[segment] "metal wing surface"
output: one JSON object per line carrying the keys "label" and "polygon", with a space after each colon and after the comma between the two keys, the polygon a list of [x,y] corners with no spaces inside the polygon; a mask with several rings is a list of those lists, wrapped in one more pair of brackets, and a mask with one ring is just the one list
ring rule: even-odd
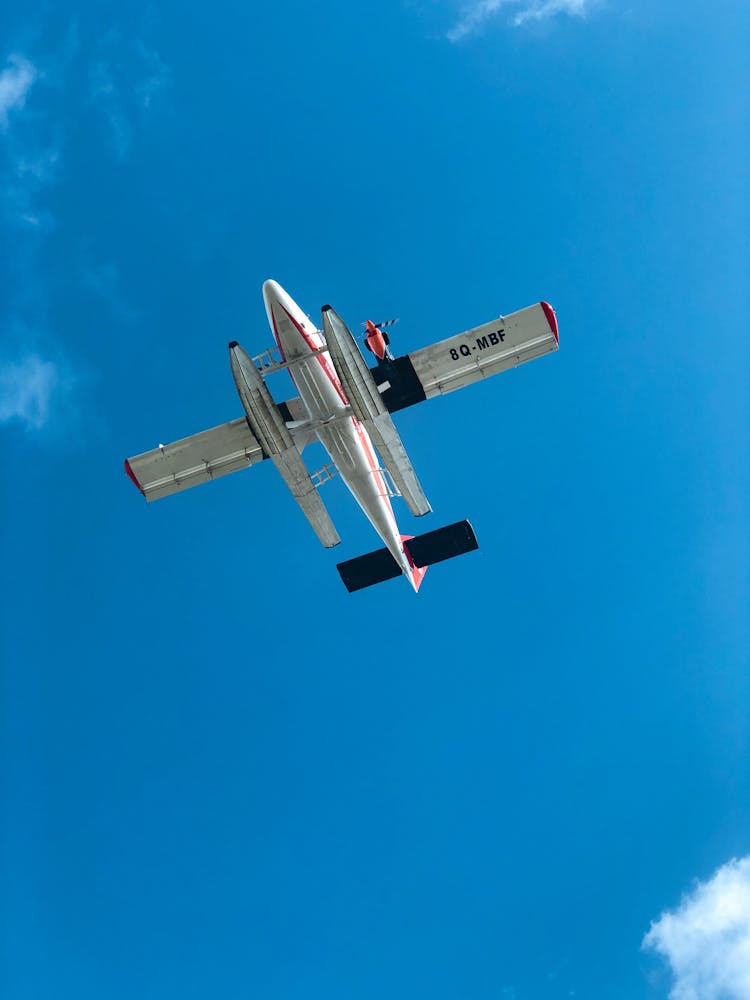
{"label": "metal wing surface", "polygon": [[125,463],[125,470],[148,501],[159,499],[220,477],[261,461],[265,457],[259,444],[249,429],[246,419],[243,417],[128,459]]}
{"label": "metal wing surface", "polygon": [[[160,499],[258,463],[266,457],[243,416],[232,421],[157,448],[126,460],[124,469],[148,501]],[[316,435],[307,427],[308,417],[306,409],[300,398],[293,398],[279,405],[296,446],[301,451]]]}
{"label": "metal wing surface", "polygon": [[445,394],[557,350],[559,345],[559,335],[555,313],[549,304],[543,302],[494,320],[391,361],[380,362],[372,371],[384,402],[391,412],[439,395]]}

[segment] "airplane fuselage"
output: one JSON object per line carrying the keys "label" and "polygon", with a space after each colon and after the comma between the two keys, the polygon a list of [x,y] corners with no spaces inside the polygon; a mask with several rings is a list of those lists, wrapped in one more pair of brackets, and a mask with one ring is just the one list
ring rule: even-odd
{"label": "airplane fuselage", "polygon": [[[268,460],[289,490],[319,542],[328,550],[342,541],[318,489],[336,470],[385,545],[337,564],[338,574],[350,594],[403,575],[416,592],[428,567],[476,550],[479,546],[471,523],[465,519],[414,535],[400,535],[390,500],[397,494],[414,517],[421,518],[432,510],[391,414],[397,411],[459,389],[559,349],[559,334],[555,311],[544,301],[490,321],[398,357],[391,356],[383,329],[395,320],[366,324],[365,344],[378,360],[371,368],[348,326],[332,306],[322,305],[320,330],[276,282],[268,279],[263,286],[264,303],[276,347],[252,358],[235,339],[228,344],[230,368],[245,415],[124,460],[125,472],[147,501],[157,500]],[[290,374],[299,395],[282,402],[275,401],[265,377],[284,370]],[[317,438],[333,463],[311,475],[301,455],[306,445]]]}
{"label": "airplane fuselage", "polygon": [[415,569],[405,551],[395,518],[386,481],[367,431],[349,411],[349,403],[327,352],[313,353],[325,347],[325,340],[306,315],[277,282],[269,280],[263,285],[263,295],[270,326],[285,362],[294,362],[288,370],[307,409],[316,434],[351,493],[415,589],[419,586],[424,570]]}

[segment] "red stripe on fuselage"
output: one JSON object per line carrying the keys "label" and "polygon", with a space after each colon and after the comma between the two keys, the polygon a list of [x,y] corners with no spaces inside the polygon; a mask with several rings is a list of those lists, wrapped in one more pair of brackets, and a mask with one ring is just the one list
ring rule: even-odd
{"label": "red stripe on fuselage", "polygon": [[[355,417],[351,416],[351,421],[379,490],[379,507],[390,523],[391,531],[398,533],[396,521],[384,475],[380,468],[366,430]],[[276,298],[268,303],[272,330],[279,350],[284,361],[288,360],[281,343],[274,307],[280,307],[310,350],[316,351],[325,346],[324,340],[319,346],[304,328]],[[349,406],[349,401],[329,357],[322,352],[314,355],[319,361],[324,373],[337,393],[344,406]],[[389,537],[388,529],[383,533],[376,523],[377,515],[371,505],[370,498],[361,496],[359,489],[347,482],[376,529],[391,550],[394,539]],[[290,368],[289,373],[298,392],[299,388]],[[400,557],[393,553],[400,563],[405,557],[402,550]],[[295,360],[303,361],[307,359],[303,357]],[[372,517],[368,511],[373,510]]]}
{"label": "red stripe on fuselage", "polygon": [[[387,492],[371,445],[359,421],[353,417],[354,425],[364,449],[372,471],[379,475],[383,493]],[[329,359],[322,354],[318,354],[317,357],[325,373],[331,382],[345,406],[350,404]],[[319,349],[311,337],[286,309],[282,306],[289,319],[302,337],[309,348],[314,351]],[[274,332],[280,348],[277,329],[274,322]]]}
{"label": "red stripe on fuselage", "polygon": [[[328,359],[321,353],[316,356],[327,376],[336,390],[340,398],[346,406],[349,402],[338,378]],[[286,309],[282,306],[286,314],[311,351],[315,351],[319,349],[311,337]],[[276,336],[278,341],[278,333],[275,331]]]}
{"label": "red stripe on fuselage", "polygon": [[[384,479],[370,442],[361,424],[356,418],[352,417],[352,422],[364,451],[372,472],[377,478],[382,495],[387,498],[388,492]],[[338,394],[343,404],[349,406],[349,401],[329,359],[322,354],[316,356],[323,370]],[[312,352],[319,349],[310,335],[294,318],[285,307],[281,306],[288,318]],[[285,360],[284,352],[281,344],[272,308],[273,332],[278,346]],[[389,503],[391,516],[393,520],[394,527],[396,526],[395,517]]]}
{"label": "red stripe on fuselage", "polygon": [[271,317],[273,329],[274,336],[276,343],[281,355],[283,361],[285,362],[286,358],[284,350],[281,344],[276,323],[273,307],[271,307]]}

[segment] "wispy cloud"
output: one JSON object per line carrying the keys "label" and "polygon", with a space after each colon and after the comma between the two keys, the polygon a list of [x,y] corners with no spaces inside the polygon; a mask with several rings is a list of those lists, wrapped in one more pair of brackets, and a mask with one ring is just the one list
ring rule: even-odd
{"label": "wispy cloud", "polygon": [[53,220],[49,213],[39,206],[39,197],[43,191],[53,185],[57,179],[61,163],[61,151],[54,139],[49,139],[47,146],[34,146],[29,138],[24,141],[10,141],[8,145],[9,160],[0,174],[2,181],[0,193],[9,213],[11,221],[36,230],[46,231],[52,228]]}
{"label": "wispy cloud", "polygon": [[117,31],[113,30],[101,44],[101,57],[92,66],[89,73],[89,103],[101,113],[108,124],[112,143],[117,158],[122,161],[126,159],[132,145],[136,123],[143,120],[156,106],[158,100],[171,82],[171,74],[157,52],[138,40],[123,40]]}
{"label": "wispy cloud", "polygon": [[89,75],[90,83],[90,102],[101,112],[108,123],[114,150],[118,159],[124,160],[128,153],[132,142],[133,129],[124,107],[124,103],[114,80],[111,65],[105,61],[99,61],[92,67]]}
{"label": "wispy cloud", "polygon": [[57,364],[32,353],[13,360],[0,362],[0,423],[19,422],[28,430],[40,430],[47,424],[50,418],[54,396],[61,386],[61,374]]}
{"label": "wispy cloud", "polygon": [[709,880],[698,884],[682,900],[675,910],[663,913],[652,925],[643,942],[643,948],[656,952],[669,962],[674,980],[669,1000],[746,1000],[750,995],[750,856],[738,860],[734,859],[717,870]]}
{"label": "wispy cloud", "polygon": [[171,73],[156,51],[139,42],[137,48],[141,59],[142,71],[142,77],[135,87],[135,93],[142,108],[147,112],[154,107],[158,99],[171,83]]}
{"label": "wispy cloud", "polygon": [[[3,134],[3,141],[0,147],[0,205],[4,210],[5,220],[12,225],[31,230],[48,230],[52,224],[51,216],[39,205],[39,195],[57,180],[61,161],[61,137],[58,128],[40,106],[35,87],[33,100],[28,97],[35,82],[45,80],[45,75],[25,56],[14,54],[7,58],[5,67],[0,74],[0,130]],[[28,100],[28,111],[22,116],[17,113],[26,106]]]}
{"label": "wispy cloud", "polygon": [[537,2],[526,3],[523,9],[516,14],[513,19],[514,25],[518,26],[530,21],[538,21],[561,13],[580,18],[584,17],[594,7],[594,0],[537,0]]}
{"label": "wispy cloud", "polygon": [[131,322],[136,319],[137,314],[133,307],[126,302],[120,291],[120,278],[118,269],[112,261],[94,261],[86,250],[81,259],[81,281],[83,288],[90,292],[105,305],[114,317],[121,321]]}
{"label": "wispy cloud", "polygon": [[23,108],[28,93],[37,76],[37,71],[33,64],[21,56],[15,54],[8,57],[7,64],[0,74],[0,125],[3,129],[7,128],[9,112]]}
{"label": "wispy cloud", "polygon": [[532,21],[539,21],[561,13],[581,18],[586,16],[600,0],[473,0],[464,6],[460,20],[447,33],[446,37],[453,42],[457,42],[469,35],[479,32],[488,21],[506,12],[510,15],[510,23],[517,27]]}

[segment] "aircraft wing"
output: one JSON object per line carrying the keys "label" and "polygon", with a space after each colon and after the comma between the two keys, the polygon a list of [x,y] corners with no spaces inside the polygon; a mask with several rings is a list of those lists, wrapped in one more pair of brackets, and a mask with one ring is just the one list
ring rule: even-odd
{"label": "aircraft wing", "polygon": [[125,471],[148,501],[159,499],[222,476],[261,461],[265,457],[259,444],[249,429],[245,417],[243,417],[126,460]]}
{"label": "aircraft wing", "polygon": [[[243,416],[232,421],[125,460],[125,471],[148,501],[156,500],[212,480],[262,461],[266,456]],[[307,412],[300,398],[295,398],[279,405],[298,450],[316,436],[305,429],[304,422],[307,418]]]}
{"label": "aircraft wing", "polygon": [[386,359],[371,370],[385,406],[392,412],[442,394],[448,393],[558,349],[559,341],[557,322],[554,311],[548,303],[543,302],[494,320],[391,361]]}

